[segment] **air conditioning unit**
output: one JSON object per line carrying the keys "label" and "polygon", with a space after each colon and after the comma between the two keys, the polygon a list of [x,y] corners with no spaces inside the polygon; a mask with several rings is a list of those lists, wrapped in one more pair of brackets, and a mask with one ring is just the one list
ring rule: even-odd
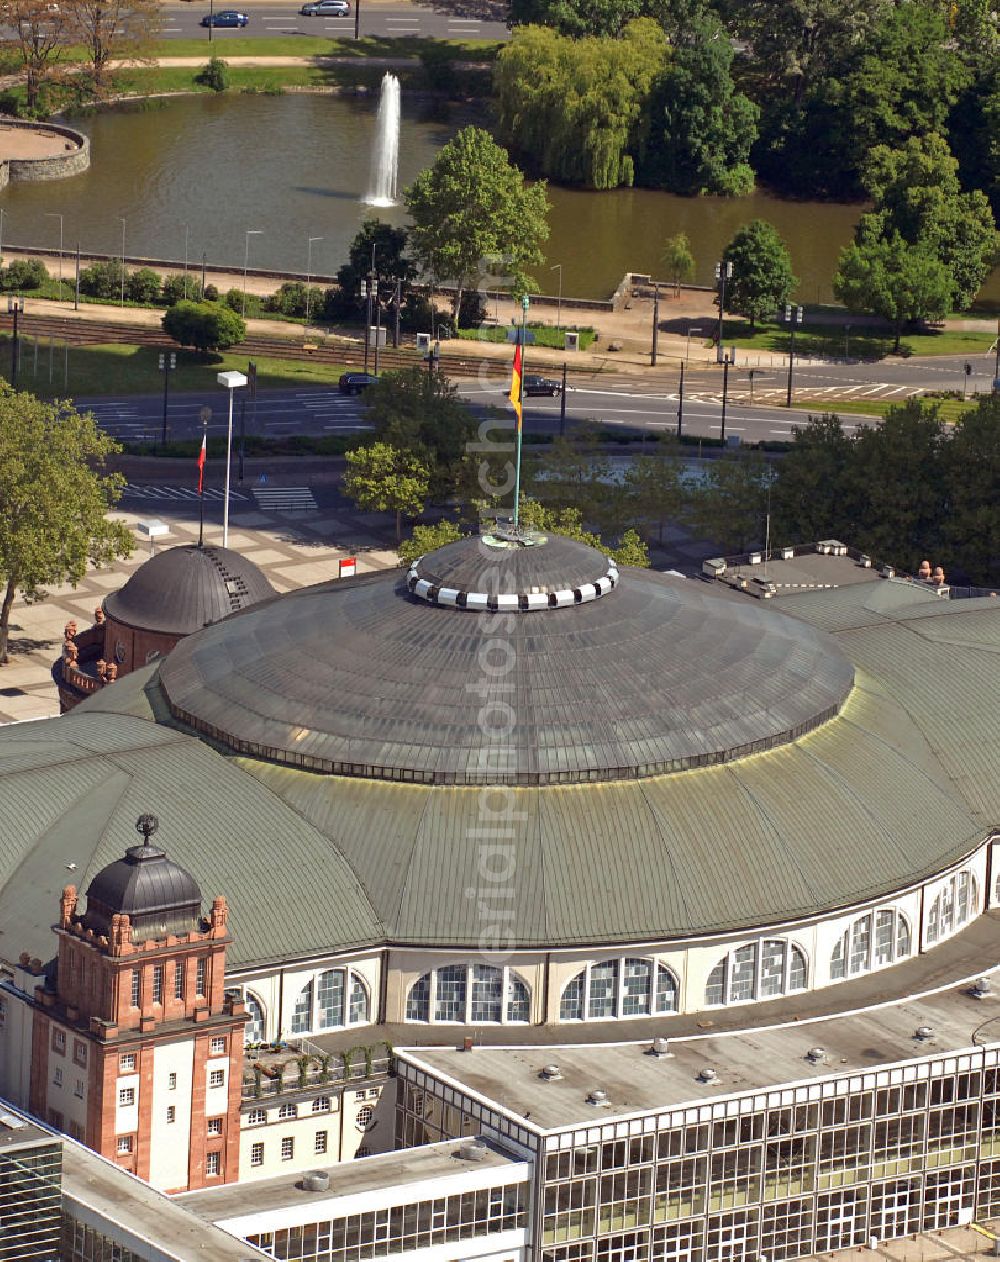
{"label": "air conditioning unit", "polygon": [[575,331],[566,331],[564,334],[564,349],[567,351],[577,351],[580,349],[579,342],[580,334]]}
{"label": "air conditioning unit", "polygon": [[416,347],[418,351],[426,353],[430,350],[431,335],[428,333],[417,333],[416,338]]}

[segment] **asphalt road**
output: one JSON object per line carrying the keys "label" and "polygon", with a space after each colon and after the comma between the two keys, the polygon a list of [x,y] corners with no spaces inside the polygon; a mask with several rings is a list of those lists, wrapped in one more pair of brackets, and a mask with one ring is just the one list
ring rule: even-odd
{"label": "asphalt road", "polygon": [[[363,36],[392,37],[425,37],[463,39],[507,39],[511,33],[503,22],[485,20],[474,13],[444,12],[415,4],[385,5],[368,5],[362,0],[360,29]],[[215,11],[233,7],[247,13],[251,20],[245,28],[213,28],[212,42],[214,50],[224,55],[226,41],[235,38],[260,38],[302,35],[333,37],[354,37],[354,9],[348,17],[308,17],[299,15],[299,4],[269,5],[229,3],[224,0],[216,0]],[[208,30],[200,26],[201,18],[209,13],[209,4],[197,2],[183,8],[173,7],[165,9],[161,35],[166,38],[202,38],[208,46]]]}

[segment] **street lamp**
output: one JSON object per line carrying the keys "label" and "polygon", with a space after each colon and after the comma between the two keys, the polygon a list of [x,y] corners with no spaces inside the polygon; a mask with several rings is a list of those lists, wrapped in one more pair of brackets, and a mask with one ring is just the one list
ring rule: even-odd
{"label": "street lamp", "polygon": [[651,367],[656,367],[657,363],[658,345],[659,309],[659,288],[658,283],[654,283],[654,290],[652,324]]}
{"label": "street lamp", "polygon": [[562,288],[562,263],[551,266],[550,270],[558,270],[558,287],[557,310],[557,330],[561,329],[561,310]]}
{"label": "street lamp", "polygon": [[122,227],[121,269],[121,305],[124,306],[125,298],[125,269],[126,247],[126,221],[124,217],[119,217]]}
{"label": "street lamp", "polygon": [[0,263],[2,263],[2,251],[3,229],[5,210],[4,208],[0,207]]}
{"label": "street lamp", "polygon": [[723,389],[721,411],[721,442],[724,449],[726,440],[726,419],[728,392],[728,383],[729,367],[731,361],[728,354],[723,354]]}
{"label": "street lamp", "polygon": [[246,230],[245,235],[245,254],[243,278],[242,309],[242,314],[245,319],[246,313],[247,285],[247,279],[249,256],[249,237],[252,235],[262,235],[264,230]]}
{"label": "street lamp", "polygon": [[310,315],[310,304],[311,296],[310,292],[311,274],[311,256],[313,243],[325,240],[320,236],[315,237],[309,237],[307,243],[307,262],[306,285],[306,327],[308,327]]}
{"label": "street lamp", "polygon": [[19,315],[24,309],[24,300],[20,295],[8,297],[8,312],[13,316],[12,350],[11,385],[15,392],[17,391],[19,359],[18,321]]}
{"label": "street lamp", "polygon": [[189,224],[185,222],[184,225],[184,295],[185,301],[188,297],[188,281],[189,259]]}
{"label": "street lamp", "polygon": [[721,362],[723,358],[723,322],[726,282],[733,274],[733,266],[731,261],[722,260],[715,265],[715,275],[719,288],[719,302],[717,348],[717,359]]}
{"label": "street lamp", "polygon": [[64,217],[62,213],[56,212],[45,212],[45,217],[54,217],[59,219],[59,265],[58,278],[61,294],[61,288],[63,277],[63,225]]}
{"label": "street lamp", "polygon": [[235,389],[247,386],[248,378],[237,370],[218,372],[216,381],[228,391],[228,418],[226,460],[224,487],[223,526],[223,547],[228,547],[229,498],[230,494],[231,453],[233,425],[233,402]]}
{"label": "street lamp", "polygon": [[796,326],[803,324],[803,306],[794,307],[790,304],[785,304],[784,321],[790,325],[791,330],[786,402],[786,407],[791,409],[792,403],[794,358]]}
{"label": "street lamp", "polygon": [[167,438],[168,390],[170,373],[176,369],[176,353],[172,352],[159,354],[158,363],[159,370],[164,373],[164,388],[161,439],[161,447],[165,445]]}

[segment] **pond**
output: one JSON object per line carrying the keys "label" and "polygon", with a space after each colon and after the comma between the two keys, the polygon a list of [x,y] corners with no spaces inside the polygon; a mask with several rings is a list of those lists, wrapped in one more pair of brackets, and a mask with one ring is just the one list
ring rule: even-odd
{"label": "pond", "polygon": [[[13,243],[57,247],[62,213],[66,249],[112,253],[120,252],[124,217],[127,255],[184,259],[186,229],[192,266],[206,253],[210,263],[243,266],[247,229],[261,233],[250,238],[250,266],[306,271],[308,237],[322,237],[312,245],[313,272],[333,274],[368,210],[361,200],[368,187],[377,101],[369,97],[288,93],[281,96],[226,95],[181,97],[144,108],[111,108],[74,123],[92,137],[92,166],[85,174],[41,184],[12,183],[0,196],[4,214],[3,237]],[[855,205],[780,201],[761,191],[746,199],[685,199],[654,191],[623,189],[598,193],[552,188],[548,263],[537,273],[540,288],[554,294],[558,281],[548,267],[560,263],[565,296],[607,298],[626,270],[663,274],[658,262],[663,240],[679,230],[688,233],[698,264],[697,282],[711,284],[715,259],[740,225],[758,216],[772,221],[790,246],[802,301],[828,301],[838,250],[849,240],[860,209]],[[471,116],[455,109],[445,122],[427,120],[421,104],[404,95],[401,127],[399,186],[404,188]],[[377,212],[384,219],[402,225],[406,214],[399,206]],[[993,274],[988,295],[1000,299],[1000,274]]]}

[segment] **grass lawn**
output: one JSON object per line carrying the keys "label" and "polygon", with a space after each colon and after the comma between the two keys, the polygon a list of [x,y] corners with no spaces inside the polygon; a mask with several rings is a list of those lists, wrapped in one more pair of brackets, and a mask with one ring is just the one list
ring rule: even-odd
{"label": "grass lawn", "polygon": [[[67,385],[65,371],[65,349],[57,345],[53,350],[51,383],[49,379],[49,347],[43,340],[38,347],[36,373],[34,348],[22,340],[19,386],[43,398],[132,394],[155,394],[163,390],[163,376],[158,367],[159,351],[153,348],[123,345],[69,346]],[[346,366],[307,360],[292,360],[257,358],[258,388],[265,389],[310,386],[329,386],[335,383]],[[245,356],[229,352],[206,357],[189,350],[177,350],[177,369],[171,374],[170,392],[217,390],[217,372],[233,369],[246,371]],[[9,338],[2,339],[0,371],[8,373],[10,360]]]}
{"label": "grass lawn", "polygon": [[[844,414],[876,416],[882,417],[893,407],[901,406],[899,400],[845,400],[834,401],[818,399],[813,401],[805,400],[797,400],[792,404],[795,409],[808,411],[814,415],[829,414],[837,415]],[[938,404],[941,419],[948,423],[953,423],[962,415],[976,406],[976,399],[965,400],[950,398],[939,399],[928,398],[925,402]]]}
{"label": "grass lawn", "polygon": [[[852,357],[875,360],[883,358],[892,351],[893,338],[867,332],[863,335],[851,330],[846,341],[843,331],[833,335],[828,331],[812,334],[806,326],[795,334],[796,354],[845,356],[845,348]],[[943,330],[914,334],[905,334],[902,339],[902,348],[917,356],[985,353],[993,343],[994,335],[984,332]],[[724,343],[747,349],[755,349],[788,354],[790,337],[787,327],[779,324],[759,325],[756,334],[750,336],[746,322],[725,321]]]}
{"label": "grass lawn", "polygon": [[[580,350],[586,350],[595,341],[596,333],[591,326],[580,328],[574,325],[566,325],[559,329],[549,326],[528,324],[528,331],[535,336],[532,344],[562,350],[564,346],[564,332],[569,331],[578,331],[580,335]],[[507,341],[507,326],[488,327],[477,329],[463,329],[458,331],[458,338],[464,340],[503,343]]]}
{"label": "grass lawn", "polygon": [[[417,58],[426,41],[413,37],[365,37],[357,41],[350,37],[332,38],[305,34],[257,38],[250,38],[217,29],[210,44],[206,35],[200,38],[160,40],[152,44],[151,55],[155,57],[192,57],[204,55],[206,61],[213,55],[221,58],[275,56],[333,56],[359,58]],[[501,45],[497,40],[435,40],[435,45],[449,50],[457,60],[493,60]]]}

